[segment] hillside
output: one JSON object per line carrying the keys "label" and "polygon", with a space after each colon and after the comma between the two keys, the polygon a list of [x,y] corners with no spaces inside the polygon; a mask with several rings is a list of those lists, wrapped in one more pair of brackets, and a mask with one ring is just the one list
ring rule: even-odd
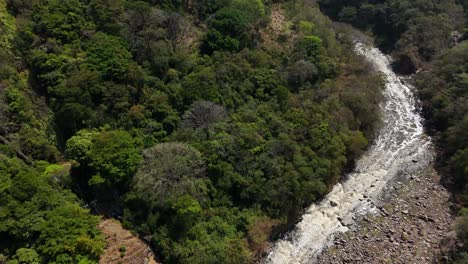
{"label": "hillside", "polygon": [[[345,27],[335,27],[326,14],[374,33],[378,44],[393,51],[403,65],[434,65],[433,77],[444,79],[454,96],[460,95],[451,83],[465,85],[466,68],[444,70],[445,60],[463,53],[463,45],[442,42],[428,43],[429,49],[422,49],[411,37],[425,23],[403,29],[393,27],[395,38],[385,38],[374,20],[360,27],[356,13],[341,10],[343,1],[275,0],[145,0],[0,0],[0,263],[97,263],[105,257],[113,258],[118,246],[105,226],[98,227],[102,217],[119,219],[127,230],[144,238],[163,263],[252,263],[266,256],[272,242],[296,223],[307,206],[323,198],[354,164],[372,142],[381,123],[379,112],[383,86],[382,76],[360,56],[353,52],[354,47]],[[463,8],[456,1],[430,11],[450,10],[445,26],[457,31],[463,24]],[[121,261],[144,256],[142,242],[117,226],[124,242],[128,237],[137,246],[127,246]],[[453,170],[463,170],[464,154],[450,148],[444,157],[453,155]],[[421,89],[426,113],[438,107],[431,99],[434,92]],[[446,36],[444,27],[423,39],[438,40]],[[456,124],[466,110],[453,117]],[[464,60],[452,62],[461,67]],[[453,131],[445,125],[441,130]]]}
{"label": "hillside", "polygon": [[466,135],[468,107],[467,101],[468,45],[467,39],[468,17],[468,2],[463,0],[427,1],[384,0],[372,1],[359,0],[350,2],[337,0],[321,0],[320,2],[322,10],[333,19],[352,24],[357,27],[368,32],[372,32],[381,48],[392,54],[395,59],[394,68],[404,74],[412,74],[414,84],[418,90],[419,97],[422,102],[422,112],[426,120],[426,130],[433,138],[437,149],[436,166],[438,173],[442,175],[441,181],[453,194],[453,200],[457,205],[458,222],[456,229],[459,237],[465,244],[457,249],[461,252],[445,257],[455,263],[465,263],[468,259],[467,250],[468,219],[466,210],[468,189],[468,160],[467,151],[468,141]]}
{"label": "hillside", "polygon": [[[294,223],[304,207],[322,197],[368,145],[379,118],[373,114],[379,102],[380,79],[361,58],[351,52],[351,42],[330,30],[330,21],[321,14],[316,4],[305,1],[293,1],[281,4],[258,1],[133,1],[113,0],[71,1],[52,0],[35,2],[2,1],[1,19],[7,34],[2,34],[1,95],[1,166],[3,181],[1,222],[9,223],[0,232],[2,257],[9,263],[46,263],[97,262],[106,244],[93,214],[121,218],[125,227],[151,238],[151,245],[165,263],[246,263],[262,257],[271,239]],[[65,160],[72,165],[70,173],[61,170],[59,164]],[[51,189],[58,201],[49,200]],[[60,225],[53,225],[58,218],[66,222]]]}

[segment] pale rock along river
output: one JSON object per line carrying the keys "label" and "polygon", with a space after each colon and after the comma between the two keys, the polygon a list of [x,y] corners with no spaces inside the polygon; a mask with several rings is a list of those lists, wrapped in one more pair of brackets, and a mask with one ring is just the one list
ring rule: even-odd
{"label": "pale rock along river", "polygon": [[269,264],[297,264],[314,263],[317,256],[323,248],[332,243],[335,236],[338,232],[345,232],[349,229],[341,223],[352,223],[353,216],[368,213],[377,210],[369,200],[378,198],[386,184],[396,176],[405,165],[426,156],[430,149],[430,138],[425,135],[421,117],[416,109],[417,100],[413,94],[413,88],[394,73],[391,67],[389,58],[376,48],[357,43],[354,50],[365,57],[377,70],[383,74],[386,80],[385,90],[383,92],[384,100],[381,106],[383,126],[380,130],[374,143],[356,164],[355,171],[348,175],[347,180],[334,186],[333,190],[319,203],[311,205],[306,211],[301,220],[294,229],[284,238],[276,242],[265,262]]}

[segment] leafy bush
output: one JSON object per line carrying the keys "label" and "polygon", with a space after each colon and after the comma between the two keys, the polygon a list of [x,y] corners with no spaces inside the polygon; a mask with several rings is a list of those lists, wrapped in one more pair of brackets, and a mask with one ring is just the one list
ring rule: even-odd
{"label": "leafy bush", "polygon": [[66,153],[69,158],[78,161],[81,171],[91,171],[91,177],[88,184],[98,186],[102,185],[115,186],[119,186],[127,182],[135,171],[140,161],[140,155],[135,141],[128,132],[119,130],[111,131],[82,130],[67,141],[67,146]]}

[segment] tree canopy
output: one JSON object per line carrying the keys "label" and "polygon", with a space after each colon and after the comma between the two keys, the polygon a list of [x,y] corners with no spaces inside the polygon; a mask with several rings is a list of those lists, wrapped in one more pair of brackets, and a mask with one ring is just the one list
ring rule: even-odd
{"label": "tree canopy", "polygon": [[[378,112],[382,79],[361,57],[352,53],[352,43],[345,32],[331,29],[332,23],[313,1],[222,0],[164,1],[80,0],[10,1],[0,0],[0,207],[0,262],[17,263],[96,263],[105,245],[96,226],[100,216],[119,218],[126,227],[147,238],[165,263],[249,263],[261,257],[272,234],[295,222],[304,207],[322,198],[362,153],[372,139],[379,120]],[[435,41],[430,49],[437,49],[441,43]],[[464,159],[463,153],[458,155],[454,162]],[[346,12],[347,20],[354,12]]]}

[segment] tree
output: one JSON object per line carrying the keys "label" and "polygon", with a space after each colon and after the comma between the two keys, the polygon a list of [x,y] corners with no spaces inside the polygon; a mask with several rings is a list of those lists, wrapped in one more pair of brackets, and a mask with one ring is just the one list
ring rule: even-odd
{"label": "tree", "polygon": [[210,30],[204,37],[202,43],[200,47],[201,51],[206,54],[211,54],[215,51],[219,50],[232,51],[238,51],[240,48],[240,41],[237,39],[230,36],[223,35],[223,34],[216,30]]}
{"label": "tree", "polygon": [[181,236],[185,235],[188,230],[197,222],[202,213],[202,209],[198,201],[189,195],[185,195],[178,198],[172,203],[171,208],[174,214],[174,219],[173,223],[171,227],[173,231],[172,232],[177,236]]}
{"label": "tree", "polygon": [[69,43],[79,38],[82,30],[91,26],[85,19],[85,4],[78,0],[51,0],[49,1],[39,3],[41,4],[34,5],[34,10],[32,14],[33,20],[36,22],[35,27],[35,31],[45,39],[50,38],[55,38],[62,43]]}
{"label": "tree", "polygon": [[307,82],[313,83],[317,80],[319,72],[318,71],[317,67],[311,62],[303,60],[299,60],[293,65],[288,69],[288,83],[297,89],[303,85]]}
{"label": "tree", "polygon": [[123,41],[117,37],[111,36],[101,32],[97,32],[91,39],[86,48],[87,54],[87,58],[85,64],[85,68],[95,71],[101,72],[105,78],[120,80],[124,80],[126,76],[132,55],[127,49]]}
{"label": "tree", "polygon": [[244,31],[249,24],[249,20],[245,13],[241,10],[236,8],[227,7],[218,11],[210,22],[210,25],[215,29],[224,35],[228,35],[232,37],[239,37]]}
{"label": "tree", "polygon": [[212,125],[222,120],[227,116],[226,112],[223,107],[209,101],[196,101],[191,105],[190,109],[185,112],[183,116],[182,123],[182,128],[203,129],[207,129]]}
{"label": "tree", "polygon": [[206,187],[204,181],[205,166],[201,153],[186,144],[180,143],[163,143],[154,146],[143,151],[143,161],[138,170],[134,178],[133,187],[133,192],[144,201],[149,207],[154,208],[167,206],[167,202],[187,194],[192,195],[200,201],[205,200]]}
{"label": "tree", "polygon": [[216,74],[213,69],[213,68],[206,66],[199,67],[189,74],[185,76],[184,80],[182,82],[183,88],[182,95],[184,99],[184,103],[188,105],[193,103],[194,101],[203,100],[208,100],[214,102],[218,102],[222,96],[216,82]]}
{"label": "tree", "polygon": [[[191,230],[190,239],[184,240],[182,246],[174,248],[176,254],[180,254],[180,263],[191,263],[202,264],[207,263],[214,264],[218,263],[235,264],[249,263],[249,254],[244,241],[241,239],[239,234],[229,232],[235,227],[225,225],[222,223],[217,223],[214,221],[207,223],[201,223],[197,225]],[[221,222],[221,219],[215,219]]]}
{"label": "tree", "polygon": [[84,174],[83,176],[89,180],[88,184],[98,186],[103,185],[121,187],[125,185],[135,171],[140,161],[140,155],[135,141],[128,132],[120,130],[105,131],[87,130],[81,130],[74,136],[67,141],[66,148],[66,153],[69,158],[74,159],[79,162],[80,170]]}
{"label": "tree", "polygon": [[[130,50],[133,52],[135,60],[142,64],[147,64],[152,72],[156,75],[162,75],[166,73],[169,68],[169,59],[173,49],[167,39],[174,39],[175,35],[167,32],[174,33],[174,31],[169,29],[167,25],[169,25],[171,16],[163,10],[150,6],[147,2],[139,1],[132,1],[127,3],[127,8],[121,20],[122,26],[121,34],[125,39],[129,45]],[[171,25],[171,28],[178,27],[174,25]]]}
{"label": "tree", "polygon": [[204,37],[200,48],[203,53],[210,54],[215,51],[218,50],[237,51],[244,46],[242,42],[243,36],[249,24],[249,19],[244,12],[238,9],[230,7],[226,7],[218,11],[210,21],[211,30]]}
{"label": "tree", "polygon": [[119,19],[122,14],[124,10],[123,0],[91,0],[88,7],[92,17],[97,26],[97,29],[106,32],[117,33],[120,28]]}
{"label": "tree", "polygon": [[321,39],[319,37],[311,35],[312,36],[307,36],[298,42],[297,47],[299,51],[304,53],[307,58],[313,59],[317,59],[319,55],[323,53],[323,43]]}
{"label": "tree", "polygon": [[88,211],[75,204],[67,204],[47,212],[46,221],[40,226],[37,250],[42,255],[50,262],[63,262],[67,263],[76,262],[88,257],[92,260],[98,260],[103,251],[105,243],[103,238],[100,234],[96,227],[99,221],[99,217],[95,216],[90,216]]}
{"label": "tree", "polygon": [[36,128],[33,128],[28,125],[24,125],[19,132],[19,138],[21,146],[22,151],[33,157],[34,159],[50,161],[54,162],[58,160],[59,153],[55,146],[47,138],[46,132],[40,130]]}
{"label": "tree", "polygon": [[159,247],[166,257],[164,262],[171,263],[178,263],[187,264],[191,263],[198,264],[215,264],[219,263],[234,264],[242,264],[249,263],[250,258],[246,243],[242,238],[242,233],[237,230],[236,225],[226,220],[221,216],[216,215],[204,220],[199,221],[195,224],[191,226],[186,235],[175,241],[169,240],[164,229],[156,234],[159,238]]}

